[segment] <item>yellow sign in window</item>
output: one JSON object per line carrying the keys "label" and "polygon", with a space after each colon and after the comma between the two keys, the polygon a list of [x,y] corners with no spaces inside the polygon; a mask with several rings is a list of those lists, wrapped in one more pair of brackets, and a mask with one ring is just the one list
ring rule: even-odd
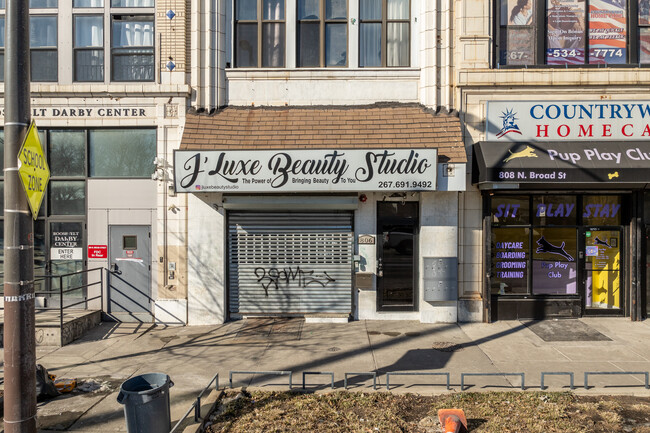
{"label": "yellow sign in window", "polygon": [[34,218],[36,221],[50,175],[50,172],[40,141],[37,128],[33,120],[29,127],[28,132],[18,154],[18,168],[19,174]]}

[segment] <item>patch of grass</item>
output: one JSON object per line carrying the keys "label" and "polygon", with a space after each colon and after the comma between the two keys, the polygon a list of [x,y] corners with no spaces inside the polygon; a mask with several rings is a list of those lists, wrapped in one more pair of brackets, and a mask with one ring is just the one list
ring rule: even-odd
{"label": "patch of grass", "polygon": [[459,408],[465,411],[470,432],[519,433],[546,433],[559,432],[576,433],[593,432],[598,433],[626,431],[638,433],[650,433],[650,398],[605,396],[597,397],[583,397],[570,393],[532,392],[507,392],[461,393],[432,396],[408,394],[336,392],[324,394],[256,391],[238,393],[230,390],[224,397],[218,410],[210,419],[209,433],[298,432],[438,432],[437,411],[444,408]]}

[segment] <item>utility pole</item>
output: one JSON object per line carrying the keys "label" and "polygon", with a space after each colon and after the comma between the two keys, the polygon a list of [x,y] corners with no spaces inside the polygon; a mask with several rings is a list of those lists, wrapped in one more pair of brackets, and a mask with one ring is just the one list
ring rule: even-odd
{"label": "utility pole", "polygon": [[4,153],[4,336],[4,430],[8,433],[36,433],[35,344],[34,251],[33,219],[18,171],[18,153],[30,123],[30,72],[29,49],[29,2],[25,0],[6,0],[5,43],[4,130],[5,134]]}

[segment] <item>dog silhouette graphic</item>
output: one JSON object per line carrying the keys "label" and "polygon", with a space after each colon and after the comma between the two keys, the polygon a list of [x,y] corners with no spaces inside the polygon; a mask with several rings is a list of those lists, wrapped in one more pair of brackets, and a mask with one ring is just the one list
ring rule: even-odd
{"label": "dog silhouette graphic", "polygon": [[564,250],[565,242],[562,242],[561,246],[554,245],[549,242],[542,236],[537,242],[539,246],[536,251],[538,253],[547,253],[560,255],[564,257],[570,261],[574,261],[574,258]]}

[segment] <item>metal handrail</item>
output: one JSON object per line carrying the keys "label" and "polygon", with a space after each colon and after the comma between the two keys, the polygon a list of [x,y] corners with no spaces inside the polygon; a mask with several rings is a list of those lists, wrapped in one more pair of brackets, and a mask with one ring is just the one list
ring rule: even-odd
{"label": "metal handrail", "polygon": [[[34,295],[59,295],[59,303],[58,308],[53,308],[43,307],[37,309],[44,310],[59,310],[59,323],[60,329],[63,329],[64,314],[64,310],[82,304],[86,304],[90,301],[100,299],[100,310],[104,311],[104,282],[105,280],[104,273],[109,271],[104,267],[97,267],[89,269],[61,274],[46,274],[35,277],[34,282],[46,281],[49,280],[50,282],[58,280],[58,290],[49,290],[35,291]],[[90,298],[86,296],[80,301],[63,306],[64,294],[82,289],[96,286],[100,285],[100,294]],[[70,288],[63,289],[63,279],[69,277],[83,274],[87,275],[95,271],[99,271],[99,281],[84,284]],[[60,332],[60,343],[63,347],[63,332]]]}
{"label": "metal handrail", "polygon": [[185,414],[176,424],[171,430],[170,433],[174,433],[176,430],[194,409],[194,421],[197,422],[201,419],[201,400],[203,396],[214,382],[216,381],[215,390],[219,390],[219,373],[216,373],[208,384],[200,393],[197,398],[192,405]]}

